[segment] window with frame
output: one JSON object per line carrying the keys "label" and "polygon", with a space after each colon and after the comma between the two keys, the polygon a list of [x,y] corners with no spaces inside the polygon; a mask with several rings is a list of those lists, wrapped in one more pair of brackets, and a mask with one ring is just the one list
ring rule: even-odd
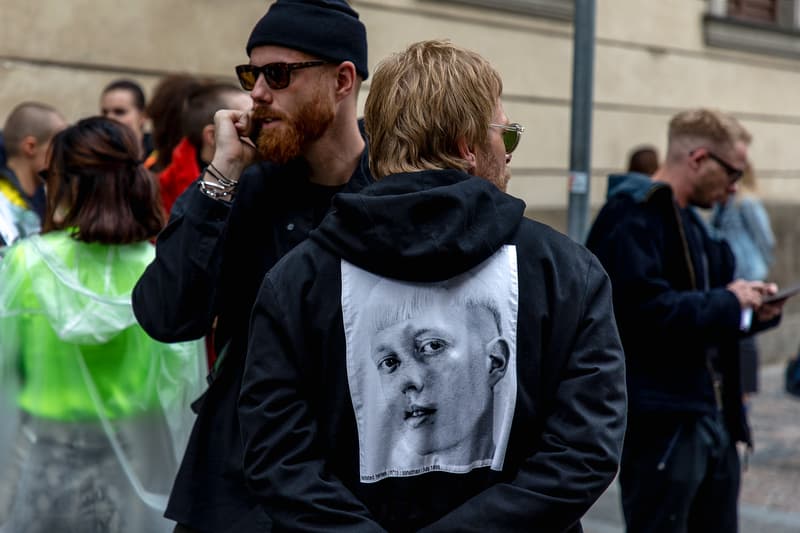
{"label": "window with frame", "polygon": [[728,0],[727,15],[732,18],[751,21],[771,23],[777,22],[777,0]]}
{"label": "window with frame", "polygon": [[428,0],[434,1],[483,7],[499,10],[500,11],[545,17],[560,20],[572,20],[574,13],[574,0]]}
{"label": "window with frame", "polygon": [[717,47],[726,48],[796,59],[800,57],[800,0],[709,0],[709,12],[704,18],[704,35],[706,44]]}

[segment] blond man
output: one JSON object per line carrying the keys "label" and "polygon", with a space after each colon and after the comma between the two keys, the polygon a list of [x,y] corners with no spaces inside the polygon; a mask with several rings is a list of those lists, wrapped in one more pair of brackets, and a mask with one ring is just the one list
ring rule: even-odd
{"label": "blond man", "polygon": [[739,467],[736,442],[752,443],[742,403],[738,339],[777,324],[782,303],[765,304],[762,299],[778,290],[774,284],[733,279],[734,261],[728,245],[711,237],[694,207],[708,208],[734,193],[747,161],[747,132],[734,118],[714,110],[697,109],[678,113],[669,124],[666,160],[651,179],[633,175],[611,196],[594,223],[586,243],[604,265],[614,285],[614,309],[626,354],[629,403],[628,427],[620,475],[622,504],[628,532],[671,532],[736,531]]}
{"label": "blond man", "polygon": [[387,59],[376,70],[365,108],[365,122],[370,141],[370,167],[379,182],[358,194],[338,194],[333,209],[307,242],[285,257],[265,278],[252,313],[250,340],[239,405],[247,482],[280,531],[526,531],[580,531],[580,518],[615,477],[625,419],[623,357],[611,310],[611,286],[597,259],[585,249],[550,228],[524,218],[524,202],[504,193],[510,160],[523,128],[506,118],[501,101],[502,82],[498,73],[482,56],[444,41],[425,41]]}

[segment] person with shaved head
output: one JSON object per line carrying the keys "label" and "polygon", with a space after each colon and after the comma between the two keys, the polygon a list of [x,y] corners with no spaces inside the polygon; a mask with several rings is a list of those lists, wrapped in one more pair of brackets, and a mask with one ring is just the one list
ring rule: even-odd
{"label": "person with shaved head", "polygon": [[16,106],[7,117],[3,130],[7,159],[6,165],[0,168],[0,247],[9,245],[19,238],[39,232],[45,213],[45,195],[44,182],[39,174],[47,168],[47,153],[53,136],[67,126],[66,121],[56,109],[46,104],[37,102],[25,102]]}

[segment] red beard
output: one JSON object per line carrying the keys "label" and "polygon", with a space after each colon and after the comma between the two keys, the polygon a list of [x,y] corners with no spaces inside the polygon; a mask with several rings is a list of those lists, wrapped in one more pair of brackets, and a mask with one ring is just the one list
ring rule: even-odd
{"label": "red beard", "polygon": [[[261,157],[266,160],[280,164],[284,164],[291,160],[300,156],[309,144],[318,139],[323,135],[333,121],[335,108],[332,99],[326,100],[319,90],[308,100],[300,104],[294,116],[289,116],[269,109],[265,107],[256,107],[253,114],[254,126],[260,132],[256,142],[256,146]],[[264,130],[260,128],[266,119],[277,119],[281,121],[278,126]]]}

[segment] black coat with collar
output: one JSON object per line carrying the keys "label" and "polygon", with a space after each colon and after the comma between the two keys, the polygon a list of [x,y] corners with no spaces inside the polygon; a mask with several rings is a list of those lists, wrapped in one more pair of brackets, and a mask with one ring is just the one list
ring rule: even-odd
{"label": "black coat with collar", "polygon": [[[675,204],[671,187],[642,176],[630,175],[623,181],[616,181],[608,201],[598,214],[587,239],[587,247],[595,253],[607,271],[614,287],[614,308],[626,356],[630,414],[660,413],[691,416],[715,413],[717,408],[708,358],[715,354],[715,363],[723,379],[722,401],[727,428],[734,439],[750,443],[751,437],[742,404],[738,341],[746,334],[740,330],[741,310],[737,297],[725,287],[733,280],[735,261],[727,243],[712,236],[692,208],[681,209]],[[748,335],[778,323],[774,321],[766,324],[754,323]]]}
{"label": "black coat with collar", "polygon": [[197,418],[171,493],[165,516],[200,532],[245,532],[269,530],[269,520],[246,486],[242,471],[242,446],[236,408],[245,356],[250,312],[259,287],[267,271],[283,256],[307,238],[310,231],[321,222],[335,193],[343,191],[355,192],[372,182],[365,148],[357,167],[346,185],[338,187],[316,185],[307,180],[308,169],[304,161],[296,160],[284,165],[261,163],[249,167],[240,180],[236,197],[232,203],[217,201],[202,194],[197,186],[190,186],[173,207],[170,222],[157,239],[155,260],[148,267],[133,291],[133,308],[140,325],[153,337],[166,343],[201,338],[209,332],[216,317],[215,346],[222,360],[205,394],[194,405]]}

